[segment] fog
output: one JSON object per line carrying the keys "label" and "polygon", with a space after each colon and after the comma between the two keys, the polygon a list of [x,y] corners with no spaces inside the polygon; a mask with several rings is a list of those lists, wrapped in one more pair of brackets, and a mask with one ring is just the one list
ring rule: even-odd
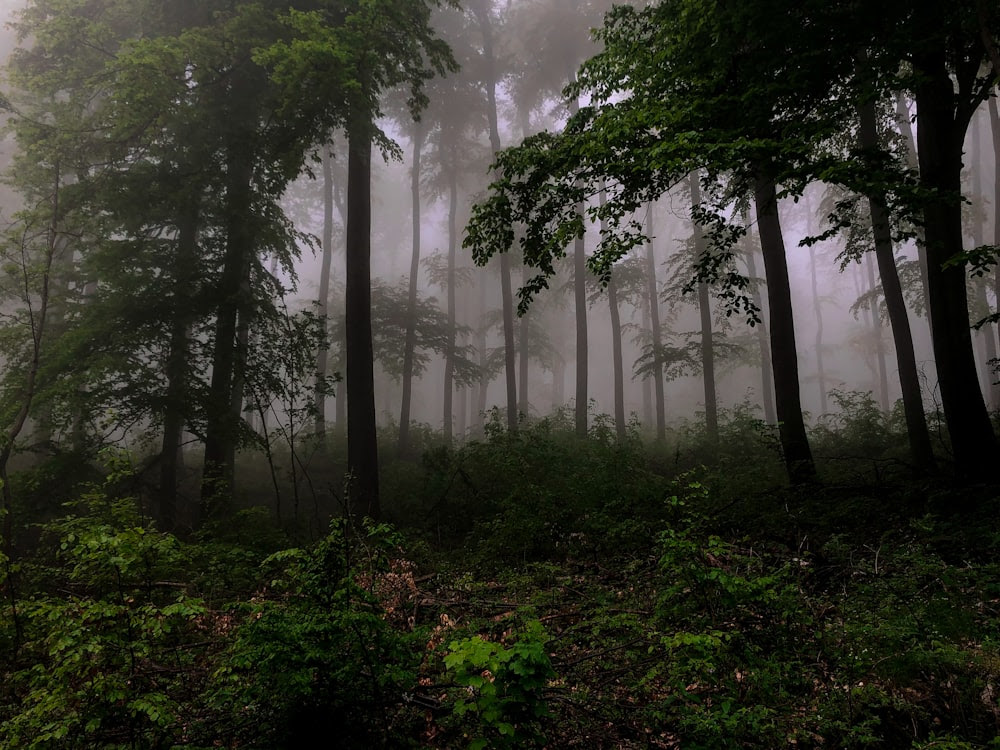
{"label": "fog", "polygon": [[[892,340],[880,299],[874,305],[857,303],[879,280],[869,272],[871,257],[842,262],[845,240],[841,234],[804,247],[803,239],[824,232],[831,188],[815,182],[797,200],[783,199],[780,206],[792,291],[803,407],[813,424],[839,408],[835,392],[864,391],[886,410],[900,397]],[[447,291],[428,263],[445,264],[449,239],[449,198],[444,171],[457,170],[457,237],[490,182],[491,153],[482,82],[483,40],[470,11],[441,10],[435,22],[463,65],[462,71],[428,83],[420,199],[421,267],[417,293],[445,310]],[[497,17],[498,104],[501,145],[515,145],[534,132],[560,129],[572,107],[560,93],[578,63],[596,49],[586,30],[600,22],[603,6],[520,0],[499,9]],[[383,103],[382,129],[400,148],[399,158],[374,158],[372,245],[372,277],[378,285],[406,286],[412,250],[411,190],[413,127],[395,91]],[[517,382],[518,394],[527,388],[527,418],[542,417],[573,404],[576,369],[571,263],[567,259],[547,291],[537,297],[525,320],[539,340],[529,360],[527,383]],[[700,341],[697,295],[667,290],[669,275],[684,276],[676,258],[694,234],[687,191],[682,184],[653,204],[652,240],[666,339],[676,345]],[[323,175],[317,150],[304,173],[286,189],[282,204],[297,230],[316,239],[312,245],[303,241],[293,274],[280,274],[291,309],[308,309],[316,302],[322,263],[318,249],[323,232]],[[491,357],[502,351],[501,297],[495,263],[480,269],[459,246],[457,305],[459,343],[475,349],[483,340]],[[727,318],[717,299],[712,302],[715,330],[743,347],[719,358],[716,374],[720,409],[744,409],[763,419],[759,351],[755,350],[756,330],[739,314]],[[966,145],[966,241],[969,248],[993,239],[989,217],[995,209],[995,162],[985,104],[975,116]],[[588,394],[593,415],[613,413],[612,328],[606,293],[592,286],[588,318]],[[634,375],[645,318],[640,300],[626,296],[621,302],[625,369],[624,408],[648,431],[653,420],[648,381]],[[333,139],[333,175],[340,208],[334,211],[330,319],[339,318],[343,310],[346,168],[346,144],[339,135]],[[706,406],[701,372],[694,364],[670,375],[664,386],[668,422],[675,428],[701,420]],[[429,353],[424,371],[415,376],[411,420],[440,430],[444,405],[445,359],[438,353]],[[477,404],[475,387],[457,387],[454,430],[459,437],[478,434],[481,403],[504,410],[505,392],[503,368],[493,368],[485,396]],[[910,317],[927,409],[936,407],[936,379],[924,306],[910,304]],[[399,423],[402,374],[376,361],[376,411],[381,426]],[[985,340],[994,333],[987,327],[975,335],[983,388],[989,403],[997,407]],[[896,247],[898,262],[911,270],[918,259],[912,238]],[[971,312],[972,323],[996,308],[995,289],[989,283],[981,306]],[[0,194],[3,216],[10,217],[20,203],[7,185]],[[903,275],[910,301],[921,296],[917,273]],[[4,58],[17,42],[8,24],[0,37]],[[8,134],[2,144],[4,165],[8,166],[17,146]],[[591,223],[584,240],[589,253],[596,244],[599,228]],[[326,401],[324,419],[339,419],[335,397]],[[7,1],[0,7],[7,16],[20,4]],[[523,278],[515,253],[514,286]],[[740,273],[749,274],[741,257]]]}

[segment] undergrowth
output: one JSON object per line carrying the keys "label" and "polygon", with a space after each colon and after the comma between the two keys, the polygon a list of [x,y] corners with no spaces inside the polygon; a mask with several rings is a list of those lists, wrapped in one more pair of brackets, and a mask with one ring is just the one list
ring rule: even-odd
{"label": "undergrowth", "polygon": [[[945,482],[907,477],[897,424],[859,397],[844,396],[841,413],[813,433],[826,483],[808,488],[783,487],[773,431],[743,407],[725,413],[717,445],[689,426],[652,449],[634,432],[620,442],[606,420],[597,420],[589,440],[579,440],[563,419],[538,420],[510,435],[494,423],[481,439],[455,448],[427,437],[420,463],[398,461],[386,467],[386,506],[394,524],[327,524],[320,535],[288,515],[276,526],[269,510],[253,507],[185,539],[160,532],[145,515],[122,456],[78,484],[73,503],[38,511],[29,536],[38,542],[0,567],[4,598],[0,606],[0,748],[302,748],[336,742],[337,747],[549,748],[1000,748],[1000,538],[994,520],[1000,509],[993,488],[954,489]],[[36,506],[27,496],[19,508],[23,518]]]}

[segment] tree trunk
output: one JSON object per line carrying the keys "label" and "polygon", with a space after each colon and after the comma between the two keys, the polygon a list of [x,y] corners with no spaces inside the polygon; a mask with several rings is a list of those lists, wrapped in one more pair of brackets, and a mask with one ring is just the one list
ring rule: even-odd
{"label": "tree trunk", "polygon": [[333,248],[333,211],[334,207],[331,145],[327,143],[322,146],[322,161],[324,212],[323,216],[322,257],[317,305],[317,314],[319,318],[323,339],[317,352],[316,363],[316,383],[314,391],[315,424],[314,431],[320,444],[325,446],[326,430],[326,393],[323,384],[329,368],[329,347],[325,339],[328,331],[329,295]]}
{"label": "tree trunk", "polygon": [[486,313],[487,309],[486,296],[486,290],[484,282],[486,272],[484,268],[479,275],[479,315],[477,331],[477,347],[479,354],[479,363],[481,375],[476,394],[475,404],[476,412],[475,422],[477,435],[483,435],[483,421],[485,416],[490,378],[487,372],[487,342]]}
{"label": "tree trunk", "polygon": [[[574,302],[576,341],[576,359],[575,420],[577,437],[587,437],[588,425],[589,391],[588,386],[589,364],[587,294],[586,281],[587,275],[585,241],[582,236],[575,239],[573,256],[574,266]],[[569,105],[570,115],[576,114],[579,109],[579,102],[574,98]],[[583,204],[577,204],[576,209],[577,215],[583,215]]]}
{"label": "tree trunk", "polygon": [[755,180],[754,197],[769,296],[769,322],[779,436],[789,477],[793,484],[815,481],[816,474],[802,413],[792,306],[784,244],[779,217],[775,185],[764,170],[760,170]]}
{"label": "tree trunk", "polygon": [[510,254],[505,252],[500,256],[501,289],[503,314],[504,347],[506,396],[506,409],[508,430],[512,433],[517,432],[518,426],[516,377],[516,349],[514,325],[514,313],[513,294],[511,286]]}
{"label": "tree trunk", "polygon": [[[972,229],[973,248],[977,248],[985,245],[985,228],[986,218],[982,170],[983,164],[981,127],[979,118],[973,117],[970,135],[970,172],[972,191],[971,199],[973,216]],[[992,412],[1000,406],[1000,392],[995,382],[994,363],[997,357],[997,344],[995,324],[987,323],[978,329],[976,335],[981,340],[984,356],[980,368],[982,388],[987,405]],[[989,313],[990,309],[987,294],[987,284],[985,276],[978,276],[973,279],[976,309]],[[977,313],[976,320],[980,317]]]}
{"label": "tree trunk", "polygon": [[647,297],[649,306],[654,362],[653,389],[655,397],[656,433],[657,439],[662,441],[666,439],[665,420],[664,378],[661,359],[662,341],[662,335],[659,311],[658,286],[656,275],[656,267],[653,249],[652,229],[653,225],[653,207],[651,202],[647,207],[646,249]]}
{"label": "tree trunk", "polygon": [[239,319],[252,302],[244,296],[244,285],[254,253],[254,236],[251,224],[251,205],[253,169],[250,150],[244,143],[235,143],[229,147],[227,159],[227,186],[225,200],[227,235],[223,270],[219,285],[219,305],[216,313],[215,342],[208,406],[200,512],[202,522],[216,520],[228,510],[232,503],[234,478],[233,458],[240,425],[233,418],[233,404],[239,354],[237,340]]}
{"label": "tree trunk", "polygon": [[822,301],[819,293],[816,263],[817,248],[813,247],[809,250],[811,288],[816,329],[814,342],[817,371],[817,383],[819,392],[820,416],[829,413],[825,367],[823,354],[824,340],[823,342],[824,331],[822,309]]}
{"label": "tree trunk", "polygon": [[963,144],[968,117],[956,116],[954,89],[942,43],[941,49],[915,56],[914,67],[920,79],[915,92],[918,110],[917,131],[921,186],[935,192],[925,204],[923,215],[927,251],[932,337],[942,405],[953,449],[956,472],[960,478],[976,481],[990,479],[997,454],[996,440],[979,386],[968,317],[965,265],[960,263],[945,268],[946,262],[962,252],[961,179]]}
{"label": "tree trunk", "polygon": [[[642,421],[645,426],[651,426],[654,422],[653,393],[651,378],[646,377],[642,379]],[[643,295],[641,303],[642,311],[642,330],[647,331],[651,331],[651,320],[649,295],[647,290],[647,294]]]}
{"label": "tree trunk", "polygon": [[575,309],[576,353],[575,423],[577,436],[583,438],[587,436],[589,399],[588,388],[588,327],[587,320],[586,259],[584,239],[578,236],[574,244],[574,291]]}
{"label": "tree trunk", "polygon": [[[698,285],[698,297],[701,328],[701,347],[703,382],[707,436],[714,451],[718,443],[718,419],[715,374],[713,330],[711,303],[708,283],[701,281]],[[696,257],[700,260],[708,254],[708,247],[698,222],[693,222],[693,238]],[[696,209],[701,204],[700,181],[699,173],[695,171],[689,175],[692,209]]]}
{"label": "tree trunk", "polygon": [[[872,192],[866,196],[869,203],[876,257],[896,353],[898,371],[911,456],[915,470],[921,474],[935,472],[935,462],[924,410],[909,320],[894,258],[889,214],[883,197]],[[874,101],[860,108],[860,144],[863,149],[876,149],[878,144]]]}
{"label": "tree trunk", "polygon": [[447,280],[447,301],[448,335],[445,363],[443,421],[445,440],[450,443],[453,438],[454,422],[453,413],[456,324],[456,284],[457,238],[458,234],[457,223],[458,191],[456,166],[453,162],[449,167],[448,253]]}
{"label": "tree trunk", "polygon": [[348,407],[347,414],[348,470],[351,477],[351,511],[354,516],[378,519],[380,515],[377,436],[376,427],[371,309],[371,122],[356,123],[349,133],[346,246],[346,358]]}
{"label": "tree trunk", "polygon": [[[991,242],[995,246],[1000,246],[1000,114],[995,96],[991,96],[987,102],[990,122],[994,161],[993,211],[992,222],[993,233]],[[993,287],[996,306],[1000,310],[1000,263],[994,268]],[[992,335],[1000,337],[1000,323],[989,326]],[[1000,378],[995,365],[991,369],[991,382],[996,382]],[[998,403],[994,404],[994,409],[1000,409],[1000,395],[998,395]]]}
{"label": "tree trunk", "polygon": [[[623,441],[626,436],[626,418],[624,400],[624,372],[622,343],[622,330],[616,283],[613,271],[607,287],[611,329],[612,343],[614,390],[614,406],[616,434],[619,441]],[[602,185],[600,193],[600,204],[604,205],[606,201],[606,193]],[[601,229],[602,237],[607,228],[606,220],[601,218]]]}
{"label": "tree trunk", "polygon": [[[896,120],[905,145],[906,162],[909,169],[915,174],[919,174],[919,165],[914,135],[907,102],[903,92],[896,92]],[[931,320],[928,285],[928,266],[925,237],[922,228],[918,227],[916,231],[916,247],[926,314],[929,324]]]}
{"label": "tree trunk", "polygon": [[460,442],[464,441],[467,430],[467,410],[469,393],[469,389],[462,385],[457,392],[456,434]]}
{"label": "tree trunk", "polygon": [[766,423],[773,426],[777,424],[777,418],[775,412],[774,401],[772,367],[768,332],[767,325],[764,321],[766,314],[757,274],[755,251],[752,245],[748,247],[747,258],[747,269],[751,279],[755,280],[753,288],[753,301],[761,316],[761,321],[756,327],[761,366],[762,394],[762,403]]}
{"label": "tree trunk", "polygon": [[887,414],[890,408],[888,389],[888,381],[886,355],[882,331],[881,317],[875,293],[877,286],[874,268],[870,255],[866,255],[864,260],[870,294],[868,303],[875,348],[874,352],[876,359],[878,379],[878,398],[881,410]]}
{"label": "tree trunk", "polygon": [[[519,413],[527,415],[530,407],[529,399],[528,378],[530,357],[529,352],[529,310],[519,320],[518,329],[518,364],[519,368],[518,375],[518,409]],[[529,278],[529,271],[527,265],[522,265],[522,283],[526,284]]]}
{"label": "tree trunk", "polygon": [[408,451],[409,435],[411,416],[412,385],[416,339],[416,329],[415,325],[420,256],[421,252],[421,211],[420,188],[421,159],[424,136],[424,126],[418,121],[413,124],[413,149],[410,190],[411,194],[412,246],[408,290],[408,312],[406,322],[402,371],[402,390],[398,442],[398,454],[403,457]]}
{"label": "tree trunk", "polygon": [[189,522],[189,508],[179,508],[177,490],[186,408],[189,402],[188,385],[189,331],[192,320],[190,299],[196,266],[200,196],[194,195],[187,200],[178,222],[178,230],[175,285],[173,294],[175,306],[171,323],[171,337],[164,369],[167,381],[160,463],[160,476],[157,514],[160,530],[173,533],[181,519]]}
{"label": "tree trunk", "polygon": [[[510,432],[516,432],[518,427],[516,375],[516,359],[513,294],[511,286],[511,273],[509,252],[501,252],[500,259],[501,291],[505,350],[506,398],[507,425]],[[493,32],[490,5],[481,6],[477,5],[473,10],[477,17],[483,38],[483,57],[486,65],[485,78],[485,85],[487,97],[487,116],[492,153],[495,157],[502,148],[499,134],[496,95],[497,78],[496,73],[496,64],[493,46]]]}

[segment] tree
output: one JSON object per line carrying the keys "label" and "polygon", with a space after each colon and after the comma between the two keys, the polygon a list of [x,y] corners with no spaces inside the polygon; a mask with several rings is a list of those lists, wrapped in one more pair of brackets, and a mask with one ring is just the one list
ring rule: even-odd
{"label": "tree", "polygon": [[[997,443],[978,382],[968,316],[965,263],[954,260],[962,257],[961,176],[963,143],[972,114],[989,95],[994,77],[979,75],[986,56],[979,16],[974,2],[964,2],[946,12],[942,7],[923,5],[898,10],[905,22],[900,25],[897,42],[912,66],[913,75],[907,83],[912,88],[917,107],[917,150],[920,184],[929,194],[921,209],[928,264],[928,286],[932,336],[941,400],[958,475],[969,480],[984,479],[992,475],[990,467],[997,455]],[[994,7],[987,19],[990,28],[1000,27],[1000,12]]]}
{"label": "tree", "polygon": [[[505,176],[474,214],[466,241],[480,257],[511,237],[504,216],[529,225],[521,246],[539,273],[522,291],[523,301],[545,286],[552,259],[583,230],[583,220],[570,214],[569,206],[594,192],[597,179],[608,178],[609,201],[590,216],[607,216],[611,231],[588,263],[605,280],[613,263],[642,238],[631,214],[647,200],[657,197],[699,166],[711,176],[730,173],[729,201],[755,192],[770,297],[771,335],[781,436],[790,473],[796,481],[811,479],[815,474],[799,404],[797,366],[783,242],[777,217],[777,183],[804,159],[803,122],[813,131],[827,132],[831,125],[808,114],[826,98],[830,67],[804,66],[818,84],[802,95],[802,76],[790,74],[808,61],[824,59],[816,40],[776,28],[772,15],[722,6],[693,10],[680,0],[639,9],[617,7],[607,16],[599,37],[606,49],[585,64],[570,92],[586,92],[594,103],[572,118],[561,135],[539,134],[499,160]],[[786,8],[790,24],[820,11],[815,6]],[[628,82],[642,80],[642,87],[629,86]]]}
{"label": "tree", "polygon": [[290,10],[287,20],[297,33],[290,41],[277,43],[257,56],[272,69],[272,79],[281,86],[292,109],[305,112],[301,129],[313,140],[335,128],[344,128],[348,141],[347,216],[346,225],[346,346],[348,409],[348,469],[352,477],[351,504],[354,515],[377,518],[380,514],[371,317],[371,151],[376,142],[387,155],[397,152],[397,146],[375,125],[381,113],[379,97],[396,86],[408,86],[411,111],[415,118],[427,101],[422,87],[426,80],[455,67],[448,46],[437,37],[430,24],[431,12],[437,3],[420,0],[396,0],[377,4],[351,3],[345,8],[339,5],[303,13]]}

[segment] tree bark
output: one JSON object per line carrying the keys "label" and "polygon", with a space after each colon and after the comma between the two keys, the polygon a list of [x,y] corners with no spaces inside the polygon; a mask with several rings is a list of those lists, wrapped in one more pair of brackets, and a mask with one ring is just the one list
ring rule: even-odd
{"label": "tree bark", "polygon": [[751,278],[755,280],[753,291],[753,301],[761,316],[761,322],[756,326],[758,345],[760,353],[762,390],[762,402],[766,424],[773,425],[778,424],[774,404],[774,392],[771,357],[767,324],[764,321],[766,314],[757,273],[754,247],[750,246],[747,253],[747,269]]}
{"label": "tree bark", "polygon": [[769,296],[769,322],[779,436],[790,481],[795,484],[814,481],[817,477],[802,414],[792,304],[783,237],[779,218],[775,184],[764,169],[759,168],[754,187],[754,197]]}
{"label": "tree bark", "polygon": [[885,347],[882,332],[881,317],[875,293],[877,286],[874,268],[870,256],[866,255],[864,260],[868,283],[868,288],[870,293],[868,302],[871,324],[871,329],[874,340],[878,379],[878,399],[882,413],[888,413],[890,408],[888,390],[888,379]]}
{"label": "tree bark", "polygon": [[[709,442],[714,450],[718,443],[718,418],[714,355],[713,326],[709,285],[701,280],[698,285],[698,296],[701,330],[701,349],[703,385],[705,404],[706,430]],[[705,238],[697,222],[693,222],[693,238],[696,257],[700,260],[709,252]],[[689,175],[692,209],[697,208],[701,202],[699,172],[693,172]]]}
{"label": "tree bark", "polygon": [[588,382],[588,324],[587,320],[586,259],[584,239],[578,236],[574,243],[574,286],[576,343],[575,402],[575,419],[576,433],[578,437],[585,438],[588,432],[588,409],[589,405]]}
{"label": "tree bark", "polygon": [[[994,163],[994,182],[993,191],[992,242],[993,246],[1000,246],[1000,112],[998,108],[996,96],[991,96],[987,102],[991,129]],[[1000,309],[1000,263],[994,268],[993,281],[994,298],[999,311]],[[990,327],[992,334],[1000,338],[1000,322]],[[997,381],[1000,376],[995,365],[991,370],[992,381]],[[995,409],[1000,409],[1000,398],[994,406]]]}
{"label": "tree bark", "polygon": [[[866,197],[869,203],[876,258],[896,353],[897,365],[911,456],[914,468],[920,474],[934,473],[935,461],[924,410],[909,320],[894,257],[889,214],[883,197],[870,191]],[[875,105],[873,101],[860,107],[860,146],[865,150],[878,148]]]}
{"label": "tree bark", "polygon": [[233,417],[233,405],[239,355],[237,337],[241,314],[245,316],[251,302],[245,295],[245,281],[253,256],[255,243],[251,221],[251,207],[253,168],[250,147],[239,139],[229,146],[227,158],[227,181],[225,201],[227,234],[224,264],[218,290],[219,303],[216,314],[215,343],[208,405],[201,499],[201,522],[217,520],[231,507],[235,477],[233,459],[239,434],[239,423]]}
{"label": "tree bark", "polygon": [[664,378],[661,359],[662,335],[659,309],[658,288],[652,236],[653,218],[653,207],[651,203],[647,205],[646,251],[647,297],[649,308],[654,360],[653,384],[657,439],[662,441],[666,439],[665,418]]}
{"label": "tree bark", "polygon": [[[973,249],[986,245],[986,220],[982,170],[983,164],[981,127],[979,118],[974,116],[970,127],[970,174],[972,191],[971,200],[973,216],[972,227]],[[1000,403],[1000,390],[995,382],[994,363],[997,357],[997,344],[995,323],[986,323],[976,331],[976,335],[981,342],[984,356],[980,368],[982,387],[984,398],[990,410],[995,411]],[[973,279],[973,288],[977,310],[990,311],[987,293],[987,284],[985,276],[978,276]]]}
{"label": "tree bark", "polygon": [[817,382],[819,394],[820,416],[829,413],[825,366],[823,352],[824,343],[823,339],[824,331],[822,309],[822,301],[819,293],[816,263],[817,250],[814,246],[809,252],[811,289],[816,330],[814,342],[817,371]]}
{"label": "tree bark", "polygon": [[421,215],[420,182],[422,148],[425,135],[423,125],[418,121],[413,124],[413,149],[410,190],[411,194],[411,215],[412,233],[410,270],[408,284],[408,312],[406,322],[402,371],[402,390],[397,453],[403,457],[408,450],[411,415],[412,386],[416,340],[416,314],[417,294],[421,248]]}
{"label": "tree bark", "polygon": [[[587,294],[586,281],[587,276],[585,242],[584,237],[577,237],[574,242],[573,260],[574,264],[574,303],[576,342],[575,357],[576,361],[575,418],[576,432],[577,436],[583,438],[587,436],[588,426],[589,391],[588,386],[589,364]],[[569,109],[571,116],[579,111],[579,101],[573,98],[570,103]],[[583,216],[583,204],[577,204],[576,209],[577,214]]]}
{"label": "tree bark", "polygon": [[[529,309],[520,319],[517,327],[518,331],[518,409],[519,413],[527,415],[530,409],[528,379],[530,355],[529,354],[529,317],[531,313]],[[527,283],[529,276],[529,270],[526,265],[522,265],[522,283]]]}
{"label": "tree bark", "polygon": [[923,214],[928,262],[928,281],[934,354],[945,420],[951,440],[957,475],[963,479],[977,481],[990,479],[997,454],[996,440],[979,386],[969,324],[964,263],[945,267],[945,263],[962,252],[961,175],[964,136],[971,113],[955,106],[956,97],[947,64],[947,55],[942,42],[939,49],[924,51],[912,61],[920,82],[916,85],[918,154],[921,186],[933,192],[933,197],[926,201]]}
{"label": "tree bark", "polygon": [[322,164],[324,211],[323,218],[322,255],[317,306],[317,314],[319,318],[323,339],[317,352],[316,361],[316,383],[314,391],[314,402],[315,416],[314,431],[321,446],[326,444],[326,393],[322,383],[329,369],[329,346],[325,340],[329,329],[328,321],[329,313],[329,296],[333,249],[333,211],[334,207],[332,161],[331,147],[328,143],[322,146]]}
{"label": "tree bark", "polygon": [[178,225],[176,272],[173,295],[175,306],[171,323],[171,336],[164,369],[167,381],[160,463],[160,475],[157,517],[161,531],[174,532],[181,517],[189,521],[189,509],[178,507],[178,476],[181,463],[182,438],[185,421],[185,408],[188,402],[188,388],[189,331],[192,321],[190,296],[196,266],[200,196],[192,195],[181,210]]}
{"label": "tree bark", "polygon": [[[514,311],[509,252],[501,252],[500,257],[501,295],[504,334],[506,389],[506,413],[508,430],[513,433],[517,431],[518,425],[516,373],[516,350],[514,326]],[[497,156],[502,146],[499,134],[496,89],[497,82],[492,23],[490,5],[483,6],[477,5],[472,9],[478,19],[483,39],[483,55],[486,67],[485,84],[487,99],[487,116],[492,155]]]}
{"label": "tree bark", "polygon": [[346,358],[348,407],[347,414],[348,470],[351,477],[351,512],[356,517],[380,518],[380,509],[371,310],[371,122],[354,124],[348,135],[348,179],[346,247]]}
{"label": "tree bark", "polygon": [[[906,148],[905,151],[907,166],[915,174],[919,174],[919,164],[909,109],[903,92],[896,92],[896,120]],[[931,320],[928,285],[928,266],[925,237],[922,228],[918,227],[916,231],[916,247],[926,315],[929,325]]]}
{"label": "tree bark", "polygon": [[479,362],[481,375],[477,389],[475,403],[476,413],[475,422],[477,435],[483,435],[483,421],[485,416],[490,378],[487,372],[487,341],[486,314],[487,310],[486,299],[486,291],[484,282],[486,270],[485,269],[479,273],[479,314],[477,330],[477,347],[479,354]]}
{"label": "tree bark", "polygon": [[[619,441],[623,441],[626,436],[626,418],[624,400],[624,369],[622,345],[622,334],[621,319],[615,277],[613,271],[607,287],[611,329],[612,343],[614,390],[614,406],[616,434]],[[603,186],[600,192],[600,202],[603,207],[606,201],[606,193]],[[607,228],[606,220],[601,218],[601,229],[602,237]]]}
{"label": "tree bark", "polygon": [[450,443],[453,438],[454,425],[453,411],[455,356],[456,322],[456,310],[457,306],[456,291],[457,235],[458,237],[457,220],[458,196],[457,171],[456,165],[452,162],[449,167],[448,257],[447,276],[447,312],[448,338],[445,362],[443,422],[445,440]]}

